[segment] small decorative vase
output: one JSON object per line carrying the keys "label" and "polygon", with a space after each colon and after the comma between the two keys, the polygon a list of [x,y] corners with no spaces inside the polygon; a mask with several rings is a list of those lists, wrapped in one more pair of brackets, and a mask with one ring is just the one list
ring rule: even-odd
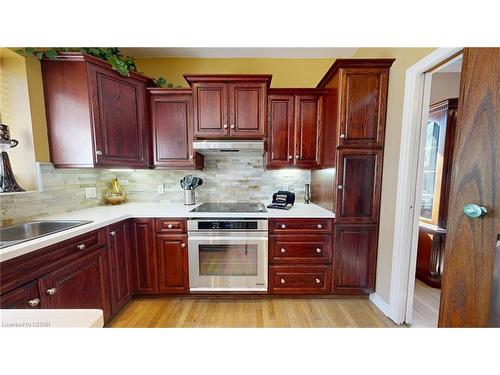
{"label": "small decorative vase", "polygon": [[106,204],[118,205],[124,202],[126,198],[126,194],[124,193],[122,188],[117,179],[118,178],[113,178],[111,182],[108,186],[104,191],[103,198]]}

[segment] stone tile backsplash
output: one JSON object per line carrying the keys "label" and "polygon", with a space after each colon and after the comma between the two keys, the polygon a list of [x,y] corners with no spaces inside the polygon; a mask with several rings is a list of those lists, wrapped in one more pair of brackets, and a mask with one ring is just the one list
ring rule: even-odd
{"label": "stone tile backsplash", "polygon": [[[286,189],[295,192],[297,202],[303,201],[305,184],[310,183],[311,171],[295,169],[265,170],[263,158],[248,156],[228,157],[206,156],[204,171],[131,170],[69,169],[55,169],[49,164],[41,165],[41,177],[43,184],[43,192],[34,192],[0,196],[1,224],[7,225],[32,219],[40,216],[51,215],[101,205],[103,190],[113,177],[117,177],[126,193],[128,201],[183,202],[183,192],[180,186],[180,181],[183,176],[190,174],[200,177],[205,181],[196,191],[196,201],[229,202],[257,202],[270,200],[274,192]],[[85,199],[85,188],[96,186],[98,199]],[[158,194],[158,187],[163,183],[165,188],[165,195]]]}

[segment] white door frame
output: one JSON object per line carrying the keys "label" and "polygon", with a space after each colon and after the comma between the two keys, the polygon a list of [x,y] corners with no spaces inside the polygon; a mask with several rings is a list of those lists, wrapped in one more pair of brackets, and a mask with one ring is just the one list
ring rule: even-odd
{"label": "white door frame", "polygon": [[414,65],[406,70],[404,99],[397,188],[391,279],[390,299],[388,315],[392,320],[399,324],[404,322],[411,323],[416,265],[417,239],[420,199],[420,194],[416,194],[421,184],[421,177],[418,172],[419,162],[423,150],[420,146],[422,130],[422,122],[427,120],[428,111],[422,110],[429,107],[430,95],[430,87],[429,82],[425,83],[426,72],[460,52],[463,48],[438,48]]}

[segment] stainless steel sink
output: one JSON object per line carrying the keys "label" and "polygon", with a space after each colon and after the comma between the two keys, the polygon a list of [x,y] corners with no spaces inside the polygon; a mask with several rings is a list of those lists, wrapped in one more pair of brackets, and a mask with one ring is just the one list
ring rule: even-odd
{"label": "stainless steel sink", "polygon": [[91,223],[91,221],[79,220],[49,220],[45,221],[31,221],[0,228],[0,248],[11,246],[18,243],[31,240],[37,238],[86,224]]}

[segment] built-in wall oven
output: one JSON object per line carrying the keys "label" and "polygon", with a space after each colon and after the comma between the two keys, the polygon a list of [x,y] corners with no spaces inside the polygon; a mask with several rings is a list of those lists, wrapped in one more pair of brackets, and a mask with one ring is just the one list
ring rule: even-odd
{"label": "built-in wall oven", "polygon": [[266,219],[189,219],[188,224],[188,242],[190,290],[195,292],[208,291],[267,291],[268,223]]}

